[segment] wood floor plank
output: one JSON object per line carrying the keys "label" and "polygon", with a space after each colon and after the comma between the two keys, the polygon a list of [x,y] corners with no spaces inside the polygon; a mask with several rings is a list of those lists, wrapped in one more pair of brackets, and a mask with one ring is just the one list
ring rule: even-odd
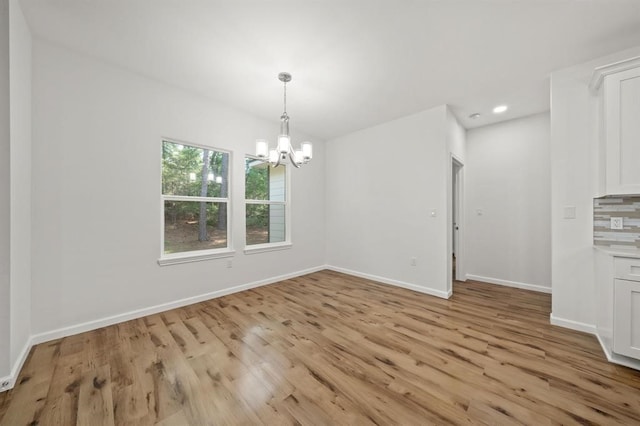
{"label": "wood floor plank", "polygon": [[34,346],[14,389],[0,395],[0,425],[68,425],[77,424],[158,425],[259,424],[269,425],[306,424],[501,424],[640,424],[640,372],[608,363],[594,336],[549,325],[550,295],[470,281],[454,283],[454,296],[446,300],[331,271],[323,271]]}
{"label": "wood floor plank", "polygon": [[45,406],[52,377],[56,363],[60,355],[60,340],[56,340],[38,346],[38,348],[33,348],[17,380],[16,387],[22,389],[22,392],[8,391],[12,394],[4,415],[0,420],[0,424],[13,425],[37,423],[43,406]]}
{"label": "wood floor plank", "polygon": [[[44,408],[38,420],[40,424],[47,425],[76,424],[79,402],[79,390],[83,374],[83,357],[81,352],[66,352],[68,355],[62,356],[55,366]],[[61,347],[65,346],[63,341]]]}
{"label": "wood floor plank", "polygon": [[109,365],[105,365],[88,371],[84,373],[79,389],[77,424],[84,426],[114,426],[114,416],[113,403],[111,389],[111,375]]}

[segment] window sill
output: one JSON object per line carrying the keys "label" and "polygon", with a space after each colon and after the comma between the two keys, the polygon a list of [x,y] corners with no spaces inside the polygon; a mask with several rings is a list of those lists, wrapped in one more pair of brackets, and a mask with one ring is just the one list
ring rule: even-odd
{"label": "window sill", "polygon": [[170,257],[163,257],[157,260],[160,266],[166,266],[170,265],[194,262],[223,258],[233,257],[235,254],[235,250],[224,251],[211,253],[191,254],[184,254],[174,255]]}
{"label": "window sill", "polygon": [[292,247],[292,243],[288,242],[281,243],[275,243],[254,245],[245,247],[244,252],[246,255],[255,254],[274,251],[290,249]]}

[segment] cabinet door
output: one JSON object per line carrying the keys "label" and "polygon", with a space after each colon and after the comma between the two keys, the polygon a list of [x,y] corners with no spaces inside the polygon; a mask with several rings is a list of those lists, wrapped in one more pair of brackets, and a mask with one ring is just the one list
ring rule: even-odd
{"label": "cabinet door", "polygon": [[616,353],[630,357],[640,359],[640,282],[616,279],[614,283],[615,287],[614,326],[614,335],[613,348]]}
{"label": "cabinet door", "polygon": [[640,68],[633,68],[628,70],[606,76],[604,83],[604,103],[606,146],[606,190],[608,194],[640,193]]}

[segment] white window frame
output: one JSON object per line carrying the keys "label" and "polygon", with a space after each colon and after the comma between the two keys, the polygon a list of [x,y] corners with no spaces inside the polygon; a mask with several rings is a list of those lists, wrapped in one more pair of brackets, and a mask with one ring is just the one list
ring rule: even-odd
{"label": "white window frame", "polygon": [[[244,214],[245,223],[244,230],[245,228],[244,254],[254,254],[273,251],[290,249],[293,244],[291,240],[291,187],[290,180],[291,168],[289,164],[283,164],[285,168],[285,201],[258,200],[246,199],[246,179],[243,186],[244,194],[245,216]],[[246,205],[259,205],[261,204],[274,205],[285,205],[285,240],[281,242],[268,243],[248,245],[246,238]],[[245,164],[247,158],[263,162],[265,161],[253,155],[246,154],[244,158]],[[269,164],[267,167],[271,167]]]}
{"label": "white window frame", "polygon": [[[160,151],[160,187],[161,201],[160,214],[161,218],[160,257],[157,262],[161,266],[224,258],[233,257],[235,253],[233,249],[232,232],[232,205],[231,207],[232,191],[231,179],[232,171],[232,152],[230,151],[206,145],[182,141],[171,138],[161,138]],[[224,153],[228,155],[227,186],[227,197],[205,197],[187,196],[165,195],[162,191],[162,149],[164,142],[177,144]],[[227,247],[207,250],[196,250],[192,251],[168,254],[164,254],[165,220],[165,201],[180,201],[217,203],[224,202],[227,206]]]}

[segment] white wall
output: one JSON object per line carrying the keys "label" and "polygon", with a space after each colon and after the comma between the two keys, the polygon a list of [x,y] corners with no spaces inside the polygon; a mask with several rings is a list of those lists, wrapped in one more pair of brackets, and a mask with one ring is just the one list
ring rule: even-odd
{"label": "white wall", "polygon": [[[292,171],[292,249],[244,256],[244,154],[254,152],[256,137],[274,138],[278,133],[278,111],[270,121],[260,120],[216,103],[41,41],[35,41],[33,48],[33,249],[32,326],[34,333],[43,333],[182,299],[317,267],[324,264],[324,149],[322,141],[314,140],[314,160],[302,169]],[[161,140],[163,136],[233,151],[231,162],[231,196],[233,244],[237,251],[232,268],[226,268],[227,260],[223,259],[160,267],[156,262],[160,254],[160,218]],[[303,140],[303,135],[296,134],[293,122],[293,141]]]}
{"label": "white wall", "polygon": [[11,260],[11,343],[11,366],[20,361],[23,351],[28,350],[28,343],[30,335],[31,309],[31,132],[31,35],[17,0],[10,0],[10,91],[11,189],[10,212],[11,220],[10,240]]}
{"label": "white wall", "polygon": [[0,344],[0,381],[10,374],[10,346],[6,343],[10,341],[10,197],[10,131],[9,68],[10,64],[9,57],[9,9],[8,0],[0,0]]}
{"label": "white wall", "polygon": [[[597,132],[594,127],[595,116],[592,111],[591,98],[587,85],[595,64],[553,73],[551,78],[552,92],[551,148],[552,156],[552,215],[552,322],[571,326],[591,332],[595,331],[595,301],[593,240],[593,197],[596,193],[594,161]],[[576,219],[564,219],[563,208],[575,205]]]}
{"label": "white wall", "polygon": [[466,160],[466,130],[459,122],[449,108],[447,108],[447,114],[446,118],[447,122],[447,142],[449,147],[449,151],[463,164]]}
{"label": "white wall", "polygon": [[[570,68],[551,73],[551,220],[552,238],[551,242],[552,260],[552,323],[595,333],[596,313],[596,300],[594,276],[593,230],[593,198],[599,191],[598,165],[601,164],[598,147],[598,106],[597,97],[589,92],[588,82],[595,67],[640,55],[640,48],[625,51]],[[576,207],[576,219],[564,219],[564,207]]]}
{"label": "white wall", "polygon": [[550,179],[550,123],[549,112],[474,129],[467,131],[466,200],[466,230],[467,278],[550,292],[551,286]]}
{"label": "white wall", "polygon": [[[448,291],[447,250],[447,182],[450,178],[447,138],[446,106],[441,106],[423,112],[346,135],[327,142],[326,194],[327,263],[333,267],[445,297]],[[416,266],[411,266],[411,257],[416,257]],[[430,213],[433,209],[437,213],[434,218]]]}

